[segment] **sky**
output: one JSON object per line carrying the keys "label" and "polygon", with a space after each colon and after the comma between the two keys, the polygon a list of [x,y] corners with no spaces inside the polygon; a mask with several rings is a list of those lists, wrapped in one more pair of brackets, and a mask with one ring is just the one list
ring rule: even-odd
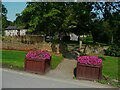
{"label": "sky", "polygon": [[21,13],[27,5],[26,6],[26,2],[2,2],[2,3],[6,8],[8,12],[7,13],[7,19],[10,21],[14,21],[16,18],[16,13]]}

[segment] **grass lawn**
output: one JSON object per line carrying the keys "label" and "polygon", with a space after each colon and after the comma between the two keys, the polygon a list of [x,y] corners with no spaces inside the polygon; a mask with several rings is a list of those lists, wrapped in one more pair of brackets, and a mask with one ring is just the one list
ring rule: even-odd
{"label": "grass lawn", "polygon": [[[3,67],[7,67],[17,69],[23,70],[24,68],[24,62],[25,56],[27,52],[21,51],[7,50],[2,50],[0,53],[1,54],[2,52],[2,60],[0,60],[0,64],[2,62]],[[62,60],[63,59],[62,55],[58,56],[54,55],[52,55],[51,68],[54,69],[55,69]]]}
{"label": "grass lawn", "polygon": [[[2,53],[2,63],[3,67],[6,67],[19,69],[23,69],[24,65],[24,59],[27,52],[19,51],[5,50],[4,50],[0,53]],[[1,63],[1,59],[0,61]]]}
{"label": "grass lawn", "polygon": [[117,57],[105,56],[104,57],[105,59],[103,61],[103,75],[107,76],[105,77],[113,78],[118,80],[118,67],[119,69],[118,65],[118,61],[119,61]]}
{"label": "grass lawn", "polygon": [[103,62],[103,64],[102,75],[106,77],[111,79],[115,79],[118,80],[119,78],[118,79],[119,74],[118,76],[119,63],[120,61],[119,57],[107,56],[95,54],[90,54],[90,56],[98,56],[102,58]]}
{"label": "grass lawn", "polygon": [[99,56],[105,59],[103,59],[103,64],[102,75],[106,77],[108,79],[106,80],[102,80],[99,82],[104,83],[111,84],[111,85],[120,87],[120,83],[112,81],[115,80],[119,80],[120,78],[118,71],[119,72],[118,68],[119,70],[119,58],[118,57],[104,56]]}
{"label": "grass lawn", "polygon": [[58,65],[63,59],[63,56],[62,55],[58,56],[57,57],[54,53],[52,56],[51,66],[53,66],[50,68],[55,69]]}

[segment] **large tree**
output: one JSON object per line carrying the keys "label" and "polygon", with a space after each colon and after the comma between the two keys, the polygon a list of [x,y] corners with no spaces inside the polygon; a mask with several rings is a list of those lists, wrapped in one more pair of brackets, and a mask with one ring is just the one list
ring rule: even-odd
{"label": "large tree", "polygon": [[4,31],[6,27],[10,24],[10,21],[7,20],[7,15],[6,17],[7,13],[7,10],[3,4],[2,5],[2,35],[4,35]]}
{"label": "large tree", "polygon": [[7,10],[3,4],[2,5],[2,35],[4,35],[4,31],[6,27],[10,25],[11,21],[8,21],[7,18]]}
{"label": "large tree", "polygon": [[46,34],[53,35],[56,33],[62,34],[61,33],[62,31],[65,35],[66,32],[72,32],[78,35],[91,33],[93,37],[93,41],[96,42],[112,42],[114,41],[114,37],[116,33],[119,26],[119,15],[120,7],[118,2],[91,2],[93,3],[87,2],[72,3],[68,2],[50,2],[31,2],[26,4],[28,5],[17,19],[23,22],[26,27],[28,27],[31,32],[39,34],[42,32],[43,32]]}
{"label": "large tree", "polygon": [[51,3],[47,2],[41,3],[36,2],[32,3],[28,3],[27,7],[22,13],[22,18],[24,23],[25,21],[25,25],[29,27],[29,30],[33,32],[34,33],[39,33],[43,31],[45,33],[51,35],[51,34],[54,35],[55,33],[59,33],[68,31],[67,28],[68,30],[68,26],[70,26],[70,22],[71,22],[73,17],[71,17],[73,16],[69,14],[72,12],[68,11],[71,9],[69,9],[70,5],[69,3],[57,3],[59,2]]}
{"label": "large tree", "polygon": [[7,25],[6,26],[7,22],[7,20],[6,13],[7,15],[7,10],[3,4],[2,5],[2,26],[4,29]]}
{"label": "large tree", "polygon": [[[90,10],[88,5],[90,4],[86,3],[72,3],[68,2],[60,3],[57,2],[53,3],[46,2],[42,3],[38,3],[36,2],[34,3],[28,3],[27,8],[22,12],[22,16],[24,20],[25,23],[31,28],[28,28],[32,31],[46,31],[46,33],[48,33],[52,32],[52,33],[57,31],[62,32],[69,32],[67,31],[71,30],[73,31],[74,32],[78,32],[72,30],[79,30],[78,31],[79,33],[83,32],[88,28],[87,26],[89,25],[90,17]],[[80,30],[82,31],[79,31]]]}
{"label": "large tree", "polygon": [[92,8],[93,8],[91,12],[91,14],[93,22],[91,25],[91,27],[94,27],[92,28],[91,29],[94,42],[99,41],[97,42],[101,41],[99,42],[110,43],[110,42],[113,43],[114,41],[114,37],[119,25],[120,25],[119,21],[119,17],[118,17],[120,14],[120,2],[96,2],[92,3]]}

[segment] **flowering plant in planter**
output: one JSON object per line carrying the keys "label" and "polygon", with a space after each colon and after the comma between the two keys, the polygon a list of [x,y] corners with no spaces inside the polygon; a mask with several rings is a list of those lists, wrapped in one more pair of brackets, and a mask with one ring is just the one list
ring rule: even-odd
{"label": "flowering plant in planter", "polygon": [[77,60],[80,64],[91,65],[97,66],[102,65],[102,59],[101,59],[96,56],[79,56],[77,59]]}
{"label": "flowering plant in planter", "polygon": [[96,56],[79,56],[77,59],[78,63],[77,61],[77,66],[76,75],[77,79],[93,80],[100,80],[102,77],[102,59],[101,59]]}
{"label": "flowering plant in planter", "polygon": [[29,51],[26,55],[26,59],[29,60],[47,60],[45,59],[52,60],[50,59],[51,57],[51,56],[47,51],[43,50],[35,50],[33,51]]}
{"label": "flowering plant in planter", "polygon": [[50,65],[51,61],[51,56],[47,51],[43,50],[31,50],[33,51],[29,51],[26,55],[25,62],[25,68],[24,66],[25,71],[32,72],[34,73],[43,74],[49,71],[51,67],[51,63]]}

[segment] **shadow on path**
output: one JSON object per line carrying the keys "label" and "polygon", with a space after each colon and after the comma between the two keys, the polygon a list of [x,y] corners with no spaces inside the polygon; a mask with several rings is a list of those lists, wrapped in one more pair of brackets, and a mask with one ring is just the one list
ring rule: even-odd
{"label": "shadow on path", "polygon": [[76,79],[76,72],[77,68],[75,66],[73,73],[73,74]]}
{"label": "shadow on path", "polygon": [[68,48],[67,44],[64,42],[60,42],[59,45],[59,50],[61,54],[62,52],[63,57],[69,59],[76,59],[77,58],[77,54],[72,51],[69,51]]}

